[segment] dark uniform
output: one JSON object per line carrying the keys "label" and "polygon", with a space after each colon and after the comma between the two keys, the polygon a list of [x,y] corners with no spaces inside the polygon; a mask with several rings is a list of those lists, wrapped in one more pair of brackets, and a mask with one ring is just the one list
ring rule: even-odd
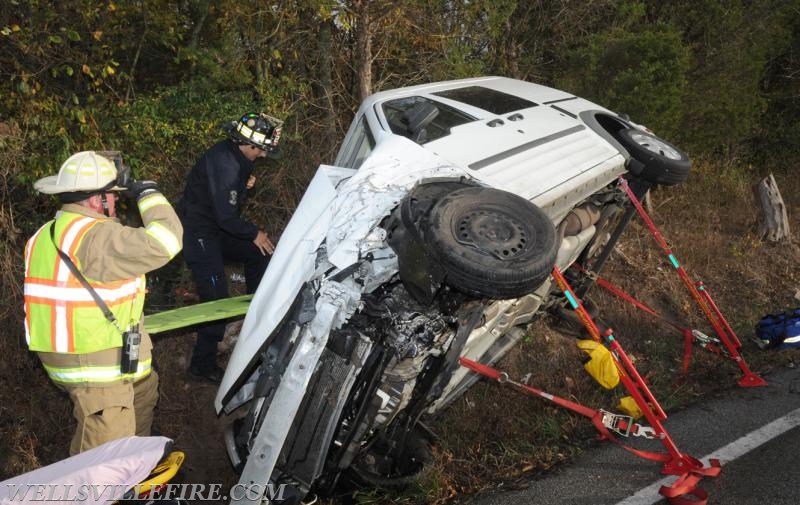
{"label": "dark uniform", "polygon": [[[259,227],[240,218],[242,204],[247,193],[246,184],[253,170],[253,163],[247,159],[233,141],[227,139],[216,144],[203,155],[190,172],[184,194],[177,206],[177,212],[184,227],[184,257],[193,275],[200,301],[209,301],[229,297],[227,278],[224,269],[225,262],[244,262],[247,293],[254,293],[266,269],[270,257],[262,254],[253,242],[259,231]],[[217,343],[223,339],[225,322],[205,324],[198,331],[190,369],[194,373],[205,376],[216,369]]]}

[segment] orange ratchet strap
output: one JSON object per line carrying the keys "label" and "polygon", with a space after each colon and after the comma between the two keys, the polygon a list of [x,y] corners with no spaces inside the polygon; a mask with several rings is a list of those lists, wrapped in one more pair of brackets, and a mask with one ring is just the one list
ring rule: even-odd
{"label": "orange ratchet strap", "polygon": [[[637,457],[666,464],[671,458],[670,454],[639,450],[621,442],[612,432],[625,437],[638,436],[650,439],[657,438],[657,434],[653,428],[633,422],[632,416],[619,415],[601,409],[597,410],[554,395],[510,379],[506,373],[461,356],[460,364],[472,371],[503,384],[508,384],[529,394],[543,398],[567,409],[589,418],[600,434],[600,440],[611,441]],[[685,472],[670,486],[662,486],[659,491],[672,505],[703,505],[707,504],[708,494],[697,486],[703,477],[716,477],[721,471],[719,460],[711,460],[711,466],[704,468],[701,462],[684,454],[685,461],[691,462],[692,468]],[[685,497],[692,495],[692,499]]]}
{"label": "orange ratchet strap", "polygon": [[712,326],[727,350],[729,355],[738,365],[743,375],[737,382],[742,387],[766,386],[767,382],[751,370],[738,350],[742,346],[740,341],[717,306],[713,301],[708,291],[702,282],[694,284],[685,269],[680,265],[664,239],[625,179],[621,177],[619,180],[622,187],[657,243],[667,257],[695,301]]}
{"label": "orange ratchet strap", "polygon": [[[680,476],[672,485],[662,487],[659,492],[675,505],[694,504],[705,505],[707,498],[706,492],[696,486],[703,477],[716,477],[720,472],[720,463],[713,459],[707,468],[699,460],[681,452],[662,424],[667,416],[615,336],[610,328],[602,334],[556,265],[552,272],[552,276],[594,340],[603,343],[610,348],[615,363],[620,373],[620,380],[647,420],[649,427],[634,423],[631,417],[617,415],[606,411],[592,409],[576,403],[510,380],[507,375],[492,368],[464,358],[460,361],[463,366],[501,383],[508,383],[530,394],[541,397],[589,418],[601,434],[601,438],[613,441],[637,456],[663,463],[662,473]],[[658,439],[666,449],[666,453],[656,453],[638,450],[621,443],[612,435],[611,431],[624,436],[632,435]],[[686,495],[691,495],[695,499],[688,499]]]}
{"label": "orange ratchet strap", "polygon": [[692,348],[692,344],[696,342],[702,347],[717,354],[722,354],[729,356],[726,350],[720,347],[721,343],[718,338],[708,336],[698,330],[685,327],[673,320],[655,311],[630,295],[606,279],[590,272],[575,262],[572,266],[572,268],[592,278],[595,284],[605,289],[615,296],[624,300],[643,311],[661,320],[681,333],[684,339],[684,353],[682,365],[682,372],[686,374],[690,365]]}

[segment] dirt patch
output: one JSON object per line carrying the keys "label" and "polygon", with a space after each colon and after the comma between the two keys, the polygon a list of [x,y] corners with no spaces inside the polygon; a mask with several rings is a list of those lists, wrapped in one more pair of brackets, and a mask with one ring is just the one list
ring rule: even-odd
{"label": "dirt patch", "polygon": [[184,464],[175,482],[185,483],[220,484],[225,492],[236,482],[237,477],[228,458],[223,442],[224,418],[217,417],[214,407],[216,385],[191,378],[187,373],[188,363],[195,340],[195,334],[156,336],[154,356],[158,364],[161,383],[160,397],[156,412],[155,429],[161,434],[174,440],[176,448],[184,452],[186,456]]}
{"label": "dirt patch", "polygon": [[[226,496],[231,487],[237,483],[238,477],[228,457],[224,444],[223,433],[230,420],[226,415],[218,416],[213,405],[218,386],[193,378],[186,372],[197,335],[176,330],[154,337],[154,354],[160,378],[160,399],[155,413],[154,432],[173,439],[175,448],[185,453],[186,458],[179,474],[173,482],[191,484],[217,484],[221,486],[221,495]],[[226,328],[225,337],[219,345],[219,363],[224,366],[237,339],[243,320],[230,321]],[[241,286],[234,285],[232,291],[233,296],[243,294]],[[220,504],[228,502],[223,499]]]}

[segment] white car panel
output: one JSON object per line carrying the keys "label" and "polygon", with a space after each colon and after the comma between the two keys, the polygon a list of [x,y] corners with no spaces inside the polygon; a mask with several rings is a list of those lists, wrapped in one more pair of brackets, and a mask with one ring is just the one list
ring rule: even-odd
{"label": "white car panel", "polygon": [[230,358],[215,399],[215,406],[219,414],[223,407],[223,400],[257,354],[264,342],[275,330],[293,303],[302,286],[312,275],[316,267],[317,249],[327,233],[331,217],[330,204],[336,196],[336,184],[343,179],[352,175],[354,170],[322,165],[316,173],[290,222],[284,231],[276,247],[267,270],[249,306],[239,338]]}
{"label": "white car panel", "polygon": [[468,176],[467,172],[403,137],[387,136],[377,147],[352,178],[345,183],[341,190],[341,196],[331,203],[333,216],[327,238],[329,260],[339,268],[345,268],[359,259],[359,250],[364,255],[367,251],[363,246],[375,225],[393,209],[407,192],[420,181],[435,178],[455,179]]}
{"label": "white car panel", "polygon": [[[352,265],[369,252],[385,245],[376,226],[415,184],[422,180],[471,178],[481,184],[516,193],[541,207],[556,225],[580,201],[624,172],[625,156],[579,120],[580,109],[606,111],[596,105],[560,90],[500,77],[484,77],[417,86],[373,94],[362,104],[340,152],[345,152],[356,131],[355,125],[365,118],[376,145],[358,170],[327,166],[320,167],[281,238],[265,275],[252,301],[215,401],[216,409],[220,411],[233,386],[242,382],[241,376],[290,308],[303,284],[315,275],[318,247],[324,242],[327,248],[327,259],[340,270]],[[454,101],[429,94],[466,86],[483,86],[527,99],[539,105],[519,112],[520,119],[513,121],[507,118],[513,114],[498,116],[465,104],[458,108],[482,119],[455,127],[452,134],[422,145],[387,131],[380,104],[396,98],[417,95],[456,105]],[[504,125],[491,127],[485,123],[494,118],[503,118]],[[375,276],[389,275],[386,271]]]}

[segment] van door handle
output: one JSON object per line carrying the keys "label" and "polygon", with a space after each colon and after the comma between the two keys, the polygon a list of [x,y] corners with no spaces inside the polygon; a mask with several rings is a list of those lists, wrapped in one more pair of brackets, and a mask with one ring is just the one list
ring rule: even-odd
{"label": "van door handle", "polygon": [[495,127],[504,125],[504,122],[500,119],[493,119],[487,123],[487,126],[491,127]]}
{"label": "van door handle", "polygon": [[516,121],[524,119],[524,117],[522,114],[518,113],[515,113],[511,115],[506,118],[511,121]]}

